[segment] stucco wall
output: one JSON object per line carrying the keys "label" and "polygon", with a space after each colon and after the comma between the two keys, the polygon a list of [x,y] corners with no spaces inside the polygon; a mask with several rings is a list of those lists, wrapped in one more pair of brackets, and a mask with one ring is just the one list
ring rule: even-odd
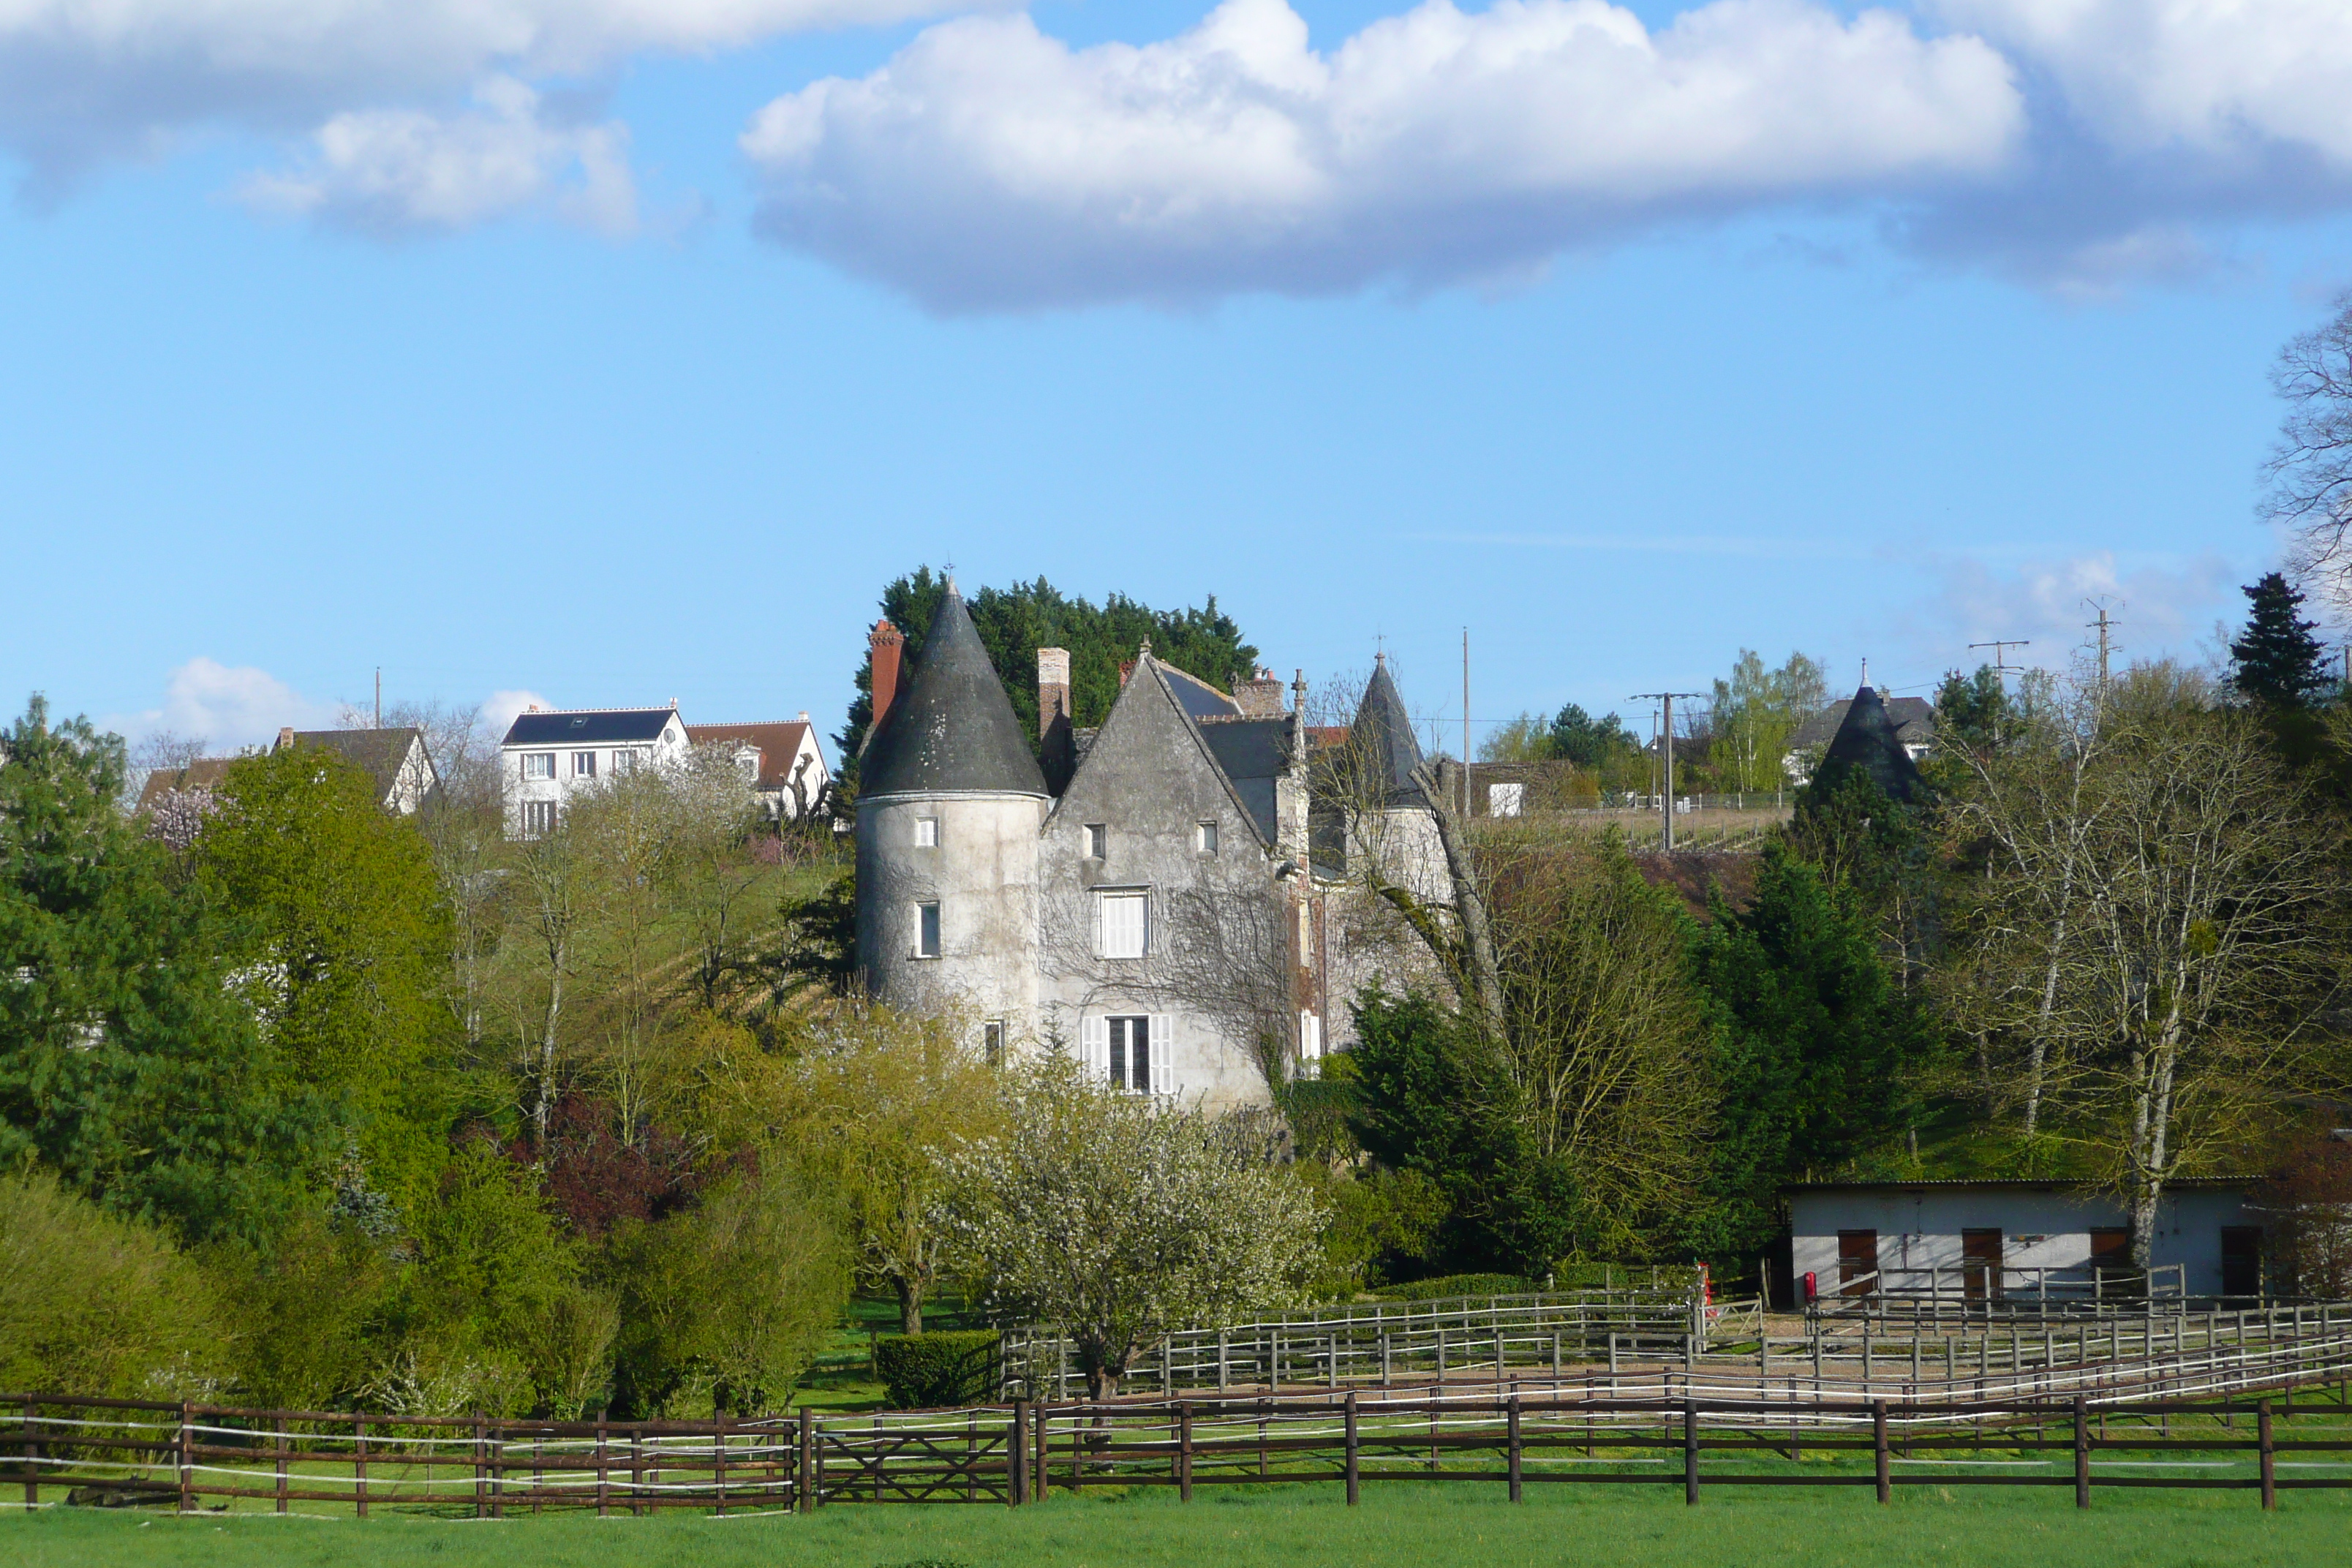
{"label": "stucco wall", "polygon": [[[2004,1235],[2003,1266],[2013,1268],[2082,1268],[2090,1263],[2092,1230],[2128,1226],[2128,1214],[2112,1194],[2075,1190],[1957,1186],[1908,1189],[1892,1187],[1791,1193],[1792,1262],[1796,1276],[1816,1272],[1824,1294],[1832,1289],[1838,1271],[1838,1232],[1870,1229],[1878,1233],[1878,1258],[1883,1268],[1958,1268],[1964,1260],[1962,1231],[1999,1226]],[[2242,1193],[2198,1188],[2168,1193],[2159,1208],[2151,1261],[2158,1266],[2184,1265],[2184,1288],[2191,1296],[2221,1293],[2221,1228],[2249,1223]]]}
{"label": "stucco wall", "polygon": [[[1037,833],[1047,802],[1041,796],[992,795],[899,796],[858,801],[856,813],[857,941],[868,984],[882,1001],[908,1010],[961,1016],[972,1024],[1003,1019],[1015,1043],[1037,1033],[1036,955]],[[917,957],[917,906],[931,900],[940,903],[940,956]],[[917,823],[926,816],[939,821],[937,846],[918,845]]]}

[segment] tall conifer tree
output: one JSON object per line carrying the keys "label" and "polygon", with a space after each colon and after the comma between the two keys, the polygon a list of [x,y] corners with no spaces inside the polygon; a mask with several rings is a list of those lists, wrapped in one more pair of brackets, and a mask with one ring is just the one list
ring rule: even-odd
{"label": "tall conifer tree", "polygon": [[2243,632],[2231,645],[2232,667],[2231,684],[2243,697],[2281,708],[2309,706],[2328,686],[2323,646],[2315,635],[2315,625],[2297,615],[2305,596],[2273,571],[2242,590],[2250,601],[2249,621]]}

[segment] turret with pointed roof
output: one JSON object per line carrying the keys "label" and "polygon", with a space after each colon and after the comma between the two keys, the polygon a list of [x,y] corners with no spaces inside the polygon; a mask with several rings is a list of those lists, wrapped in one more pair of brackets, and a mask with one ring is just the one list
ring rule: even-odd
{"label": "turret with pointed roof", "polygon": [[1047,795],[1045,780],[958,590],[950,582],[915,667],[867,743],[861,767],[860,798],[871,799],[900,795],[998,793]]}
{"label": "turret with pointed roof", "polygon": [[1917,767],[1897,736],[1882,700],[1873,688],[1866,684],[1858,689],[1812,782],[1833,786],[1853,772],[1863,772],[1894,800],[1910,801],[1923,784]]}
{"label": "turret with pointed roof", "polygon": [[1428,807],[1429,800],[1411,775],[1423,760],[1410,717],[1386,665],[1384,653],[1380,653],[1349,734],[1349,744],[1371,772],[1365,782],[1382,789],[1386,805]]}

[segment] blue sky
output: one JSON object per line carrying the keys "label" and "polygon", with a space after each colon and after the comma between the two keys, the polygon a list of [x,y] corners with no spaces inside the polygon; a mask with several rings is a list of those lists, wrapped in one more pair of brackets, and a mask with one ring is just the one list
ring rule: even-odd
{"label": "blue sky", "polygon": [[1868,16],[1773,0],[1614,12],[1592,0],[1469,8],[1202,3],[1058,4],[958,15],[891,0],[449,1],[422,9],[318,0],[322,30],[284,36],[282,7],[226,0],[164,44],[47,35],[0,10],[0,153],[20,187],[0,221],[0,479],[8,576],[0,687],[114,723],[247,742],[370,693],[466,703],[527,692],[565,706],[680,701],[691,721],[839,716],[880,584],[921,563],[1176,605],[1215,594],[1278,668],[1330,676],[1391,649],[1414,706],[1457,735],[1461,629],[1472,635],[1474,721],[1706,684],[1746,646],[1916,691],[1994,636],[2061,658],[2105,592],[2131,652],[2200,656],[2277,548],[2252,511],[2276,419],[2269,363],[2352,277],[2352,23],[2307,0],[2249,0],[2218,48],[2189,0],[2082,0],[2063,37],[2029,0],[1963,0]]}

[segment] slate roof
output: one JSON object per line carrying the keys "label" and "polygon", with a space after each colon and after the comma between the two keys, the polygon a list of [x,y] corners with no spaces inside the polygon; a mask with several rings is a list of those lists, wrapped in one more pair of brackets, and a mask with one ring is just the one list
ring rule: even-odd
{"label": "slate roof", "polygon": [[958,591],[950,584],[915,664],[867,743],[860,769],[860,799],[897,795],[960,792],[1048,795],[1042,772]]}
{"label": "slate roof", "polygon": [[686,725],[687,740],[692,744],[742,742],[759,749],[760,769],[755,787],[761,791],[788,791],[791,770],[799,752],[803,737],[812,728],[806,721],[757,722],[729,725]]}
{"label": "slate roof", "polygon": [[1384,656],[1378,656],[1374,670],[1349,732],[1350,740],[1368,747],[1367,754],[1384,775],[1388,805],[1428,807],[1427,798],[1410,774],[1423,760],[1410,717],[1386,666]]}
{"label": "slate roof", "polygon": [[1287,769],[1289,718],[1231,720],[1197,726],[1208,750],[1227,776],[1258,827],[1265,841],[1271,844],[1278,837],[1276,782]]}
{"label": "slate roof", "polygon": [[1234,699],[1196,677],[1154,659],[1181,705],[1194,720],[1234,718],[1239,716],[1241,710]]}
{"label": "slate roof", "polygon": [[526,712],[516,717],[502,742],[505,747],[535,746],[593,745],[652,742],[677,713],[673,707],[648,709],[601,710]]}
{"label": "slate roof", "polygon": [[1916,766],[1897,737],[1883,703],[1871,687],[1859,688],[1813,778],[1818,783],[1854,769],[1866,773],[1892,799],[1910,800],[1922,782]]}
{"label": "slate roof", "polygon": [[[1935,718],[1933,705],[1924,697],[1895,697],[1880,699],[1898,740],[1907,747],[1931,743],[1934,734]],[[1810,717],[1792,733],[1788,743],[1791,750],[1831,743],[1842,725],[1851,704],[1851,699],[1836,700]]]}
{"label": "slate roof", "polygon": [[[313,731],[293,731],[294,743],[333,749],[372,775],[381,798],[389,798],[400,783],[400,773],[413,748],[422,741],[421,730],[412,726]],[[425,787],[428,793],[438,780],[427,749],[425,754],[426,780]]]}

